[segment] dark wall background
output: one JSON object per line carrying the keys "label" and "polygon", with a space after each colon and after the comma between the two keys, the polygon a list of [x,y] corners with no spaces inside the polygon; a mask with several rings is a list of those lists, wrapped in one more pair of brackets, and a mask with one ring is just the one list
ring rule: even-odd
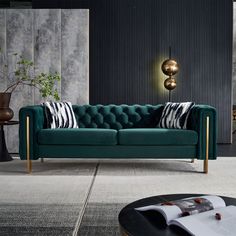
{"label": "dark wall background", "polygon": [[232,59],[232,19],[233,7],[232,0],[105,0],[57,1],[50,5],[49,1],[36,0],[32,2],[34,8],[78,8],[90,8],[90,104],[100,103],[105,104],[113,103],[118,104],[124,103],[131,104],[137,103],[144,104],[148,103],[153,104],[162,103],[168,101],[168,93],[163,87],[164,76],[159,69],[163,60],[168,57],[168,46],[172,46],[172,56],[180,63],[180,70],[177,76],[177,87],[173,92],[172,101],[192,101],[209,104],[215,107],[218,111],[219,143],[231,142]]}
{"label": "dark wall background", "polygon": [[88,9],[90,6],[90,1],[94,1],[92,0],[32,0],[32,7],[35,8],[62,8],[66,9],[80,8],[84,8]]}

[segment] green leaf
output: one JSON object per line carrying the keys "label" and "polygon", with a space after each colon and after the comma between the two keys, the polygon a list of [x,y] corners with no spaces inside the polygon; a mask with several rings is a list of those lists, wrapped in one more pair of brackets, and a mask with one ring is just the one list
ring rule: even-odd
{"label": "green leaf", "polygon": [[[47,73],[41,72],[37,74],[34,74],[35,68],[33,61],[25,58],[21,55],[17,55],[19,54],[17,53],[12,54],[15,56],[19,56],[15,66],[16,68],[13,72],[14,75],[16,79],[16,81],[19,81],[18,85],[22,83],[19,82],[24,82],[24,85],[33,86],[38,89],[42,97],[46,98],[49,97],[53,97],[56,101],[60,100],[60,98],[57,90],[55,87],[57,83],[57,81],[61,81],[61,77],[58,72],[52,73]],[[4,66],[7,67],[7,65]]]}

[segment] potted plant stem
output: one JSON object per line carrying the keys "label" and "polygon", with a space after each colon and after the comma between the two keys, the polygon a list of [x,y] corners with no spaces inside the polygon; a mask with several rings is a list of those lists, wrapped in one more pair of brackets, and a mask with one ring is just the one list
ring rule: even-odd
{"label": "potted plant stem", "polygon": [[57,101],[61,99],[60,98],[58,92],[55,86],[57,81],[62,80],[58,72],[53,73],[44,73],[34,74],[34,63],[30,60],[26,59],[22,56],[15,53],[12,55],[15,56],[16,60],[15,70],[9,73],[8,70],[8,65],[3,66],[4,70],[0,71],[0,76],[1,74],[2,79],[6,79],[10,81],[10,85],[2,92],[0,92],[0,121],[9,121],[14,115],[13,111],[9,106],[11,96],[14,91],[17,87],[22,85],[25,86],[30,86],[36,88],[40,93],[43,98],[52,97]]}

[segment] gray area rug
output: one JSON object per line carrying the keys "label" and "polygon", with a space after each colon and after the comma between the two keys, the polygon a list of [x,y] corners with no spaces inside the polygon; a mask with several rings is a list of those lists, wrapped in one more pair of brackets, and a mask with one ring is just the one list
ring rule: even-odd
{"label": "gray area rug", "polygon": [[87,236],[119,235],[119,225],[117,220],[119,212],[124,206],[133,201],[150,196],[166,194],[187,193],[198,193],[215,194],[236,197],[236,158],[220,158],[216,161],[209,162],[209,175],[201,173],[203,161],[196,161],[192,165],[187,161],[175,161],[171,160],[159,161],[151,161],[121,162],[114,161],[101,163],[96,177],[91,195],[89,199],[83,219],[78,232],[79,236],[89,235]]}
{"label": "gray area rug", "polygon": [[192,164],[187,160],[90,160],[76,160],[66,159],[46,160],[45,163],[33,162],[33,175],[28,175],[25,171],[25,161],[15,160],[11,162],[0,163],[0,235],[20,235],[54,235],[59,236],[72,235],[84,236],[119,235],[118,213],[127,204],[141,198],[162,194],[185,193],[202,193],[215,194],[236,197],[236,158],[225,158],[209,162],[209,175],[201,174],[203,161],[197,161]]}
{"label": "gray area rug", "polygon": [[82,204],[79,203],[75,204],[26,204],[16,204],[2,203],[0,206],[0,228],[1,230],[0,235],[72,235],[74,228],[76,220],[78,217]]}
{"label": "gray area rug", "polygon": [[93,177],[95,171],[96,163],[78,163],[71,161],[66,162],[48,161],[44,163],[36,162],[33,163],[33,175],[28,175],[25,171],[25,161],[15,160],[11,162],[0,163],[0,236],[18,236],[34,235],[51,236],[55,235],[62,236],[72,235],[77,221],[81,215],[83,208]]}

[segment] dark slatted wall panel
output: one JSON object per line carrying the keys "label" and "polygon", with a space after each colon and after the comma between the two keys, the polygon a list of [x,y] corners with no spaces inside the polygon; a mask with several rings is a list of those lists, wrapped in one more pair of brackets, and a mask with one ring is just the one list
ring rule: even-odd
{"label": "dark slatted wall panel", "polygon": [[[192,101],[214,105],[217,109],[219,118],[218,123],[219,131],[218,142],[226,143],[231,141],[231,121],[232,71],[232,0],[89,0],[81,0],[81,7],[90,7],[90,104],[100,103],[105,104],[113,103],[118,104],[124,103],[131,104],[137,103],[144,104],[148,103],[153,104],[162,103],[168,101],[168,94],[163,88],[164,75],[160,71],[161,62],[168,57],[168,46],[172,45],[172,55],[180,63],[180,71],[177,76],[177,87],[173,92],[173,101]],[[71,0],[61,1],[54,7],[78,7],[80,1],[74,1],[74,6]],[[35,0],[34,7],[43,8],[42,1]]]}
{"label": "dark slatted wall panel", "polygon": [[136,0],[98,0],[91,3],[90,20],[90,104],[100,103],[105,104],[113,103],[117,104],[126,103],[131,104],[138,103],[142,104],[149,103],[153,104],[167,102],[168,94],[163,88],[164,75],[160,71],[161,62],[168,56],[168,46],[172,45],[172,55],[180,63],[180,71],[177,76],[177,87],[173,92],[173,101],[194,101],[198,103],[210,104],[216,107],[219,115],[219,142],[231,142],[231,107],[232,35],[232,1],[227,0]]}
{"label": "dark slatted wall panel", "polygon": [[45,8],[43,9],[51,8],[72,9],[74,8],[87,9],[89,8],[89,4],[90,0],[32,0],[32,7],[35,8]]}

